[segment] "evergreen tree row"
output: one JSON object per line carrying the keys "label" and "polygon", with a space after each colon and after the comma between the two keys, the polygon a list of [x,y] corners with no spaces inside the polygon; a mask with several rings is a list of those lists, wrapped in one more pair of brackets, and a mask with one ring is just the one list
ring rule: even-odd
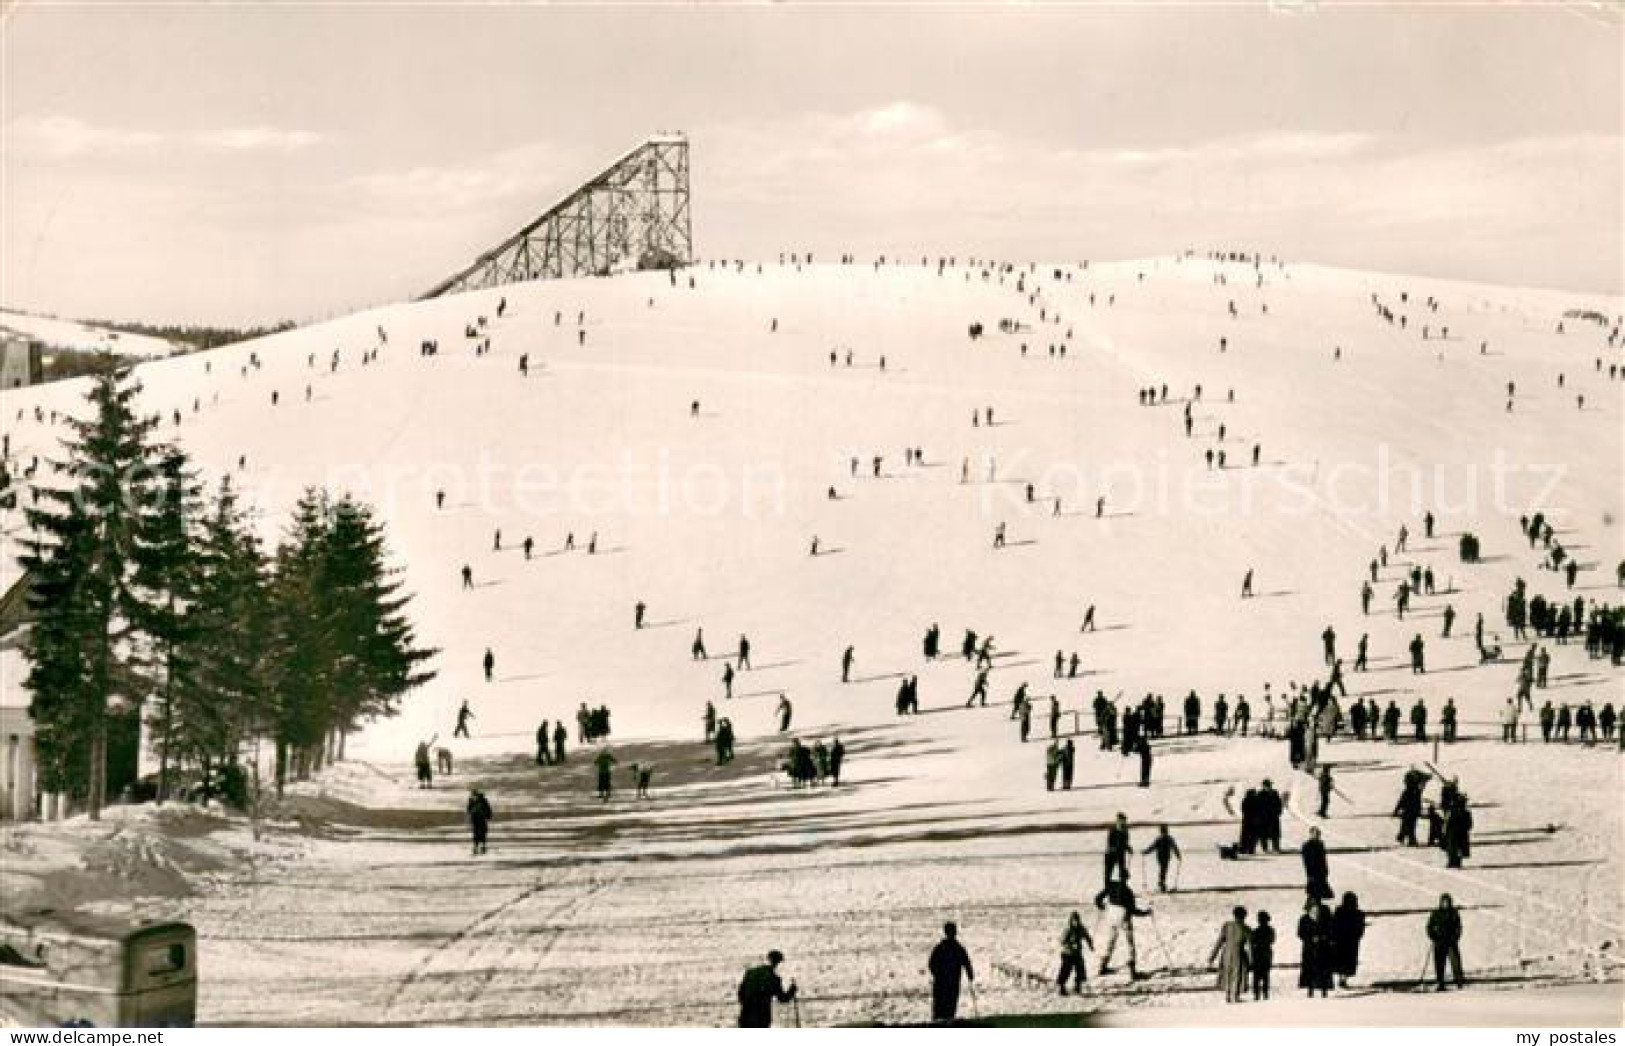
{"label": "evergreen tree row", "polygon": [[94,819],[108,798],[135,780],[141,721],[159,763],[158,794],[167,797],[184,779],[201,787],[202,794],[243,795],[245,753],[262,742],[274,749],[276,790],[343,755],[344,737],[371,719],[395,714],[402,695],[433,677],[426,665],[435,652],[417,645],[399,572],[388,564],[383,527],[368,507],[349,496],[306,490],[276,551],[267,554],[227,478],[209,499],[183,451],[153,440],[156,419],[140,417],[134,404],[140,387],[125,371],[99,375],[90,386],[88,419],[71,421],[64,455],[26,513],[32,534],[22,561],[31,576],[32,626],[26,648],[41,788],[82,799]]}

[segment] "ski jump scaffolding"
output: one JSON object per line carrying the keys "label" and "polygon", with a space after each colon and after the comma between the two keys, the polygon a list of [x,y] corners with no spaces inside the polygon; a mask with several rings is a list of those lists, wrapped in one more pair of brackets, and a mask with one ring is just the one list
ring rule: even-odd
{"label": "ski jump scaffolding", "polygon": [[690,219],[689,146],[686,135],[674,133],[652,135],[506,240],[481,254],[473,263],[419,296],[418,300],[530,280],[606,274],[631,269],[675,268],[692,262]]}

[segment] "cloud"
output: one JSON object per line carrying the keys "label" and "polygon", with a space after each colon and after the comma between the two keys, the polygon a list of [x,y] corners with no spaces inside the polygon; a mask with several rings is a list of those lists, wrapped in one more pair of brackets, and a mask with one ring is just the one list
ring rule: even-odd
{"label": "cloud", "polygon": [[1304,160],[1323,160],[1347,158],[1372,149],[1377,143],[1375,136],[1356,132],[1298,132],[1234,136],[1186,145],[1148,148],[1120,148],[1082,151],[1078,156],[1086,161],[1130,165],[1148,165],[1182,163],[1207,163],[1286,162]]}
{"label": "cloud", "polygon": [[309,148],[325,140],[321,134],[309,130],[254,126],[221,128],[192,133],[163,132],[145,129],[100,126],[68,115],[49,115],[17,119],[4,133],[5,152],[18,156],[54,159],[75,159],[90,156],[120,157],[152,153],[159,149],[185,148],[237,152],[290,152]]}
{"label": "cloud", "polygon": [[887,105],[858,112],[848,119],[850,125],[865,136],[914,139],[933,138],[943,133],[947,127],[947,121],[941,113],[933,108],[906,101],[899,101]]}
{"label": "cloud", "polygon": [[852,112],[809,114],[787,121],[738,122],[693,128],[696,231],[706,253],[761,253],[796,246],[832,251],[989,251],[1022,258],[1125,257],[1231,242],[1285,255],[1395,271],[1452,272],[1509,282],[1594,287],[1618,286],[1623,140],[1615,134],[1532,135],[1478,146],[1446,145],[1417,136],[1348,130],[1278,130],[1130,147],[1081,145],[1073,136],[1039,139],[995,128],[959,126],[935,110],[903,101]]}
{"label": "cloud", "polygon": [[323,135],[308,130],[286,129],[261,126],[223,129],[198,135],[192,139],[199,145],[227,150],[250,151],[295,151],[310,147],[323,141]]}
{"label": "cloud", "polygon": [[6,152],[22,155],[40,155],[56,158],[100,154],[125,153],[151,150],[164,143],[164,135],[149,131],[123,130],[96,126],[72,117],[54,115],[19,119],[4,134]]}
{"label": "cloud", "polygon": [[598,171],[577,149],[547,142],[533,142],[503,150],[472,161],[448,165],[421,165],[408,168],[375,171],[345,179],[336,188],[337,195],[353,199],[356,205],[375,211],[420,214],[425,207],[441,212],[504,207],[508,204],[528,200],[528,206],[512,210],[511,221],[516,227]]}

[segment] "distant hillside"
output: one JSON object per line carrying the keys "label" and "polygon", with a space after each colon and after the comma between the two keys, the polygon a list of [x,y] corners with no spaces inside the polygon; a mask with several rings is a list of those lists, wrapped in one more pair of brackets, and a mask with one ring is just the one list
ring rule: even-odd
{"label": "distant hillside", "polygon": [[129,322],[93,321],[95,326],[119,332],[164,340],[177,346],[176,352],[204,350],[293,330],[296,326],[290,321],[284,321],[275,325],[238,328],[190,325],[133,323]]}
{"label": "distant hillside", "polygon": [[105,326],[36,315],[10,310],[0,310],[0,329],[43,344],[45,352],[110,353],[119,357],[163,358],[189,349],[184,343],[140,333],[123,331]]}

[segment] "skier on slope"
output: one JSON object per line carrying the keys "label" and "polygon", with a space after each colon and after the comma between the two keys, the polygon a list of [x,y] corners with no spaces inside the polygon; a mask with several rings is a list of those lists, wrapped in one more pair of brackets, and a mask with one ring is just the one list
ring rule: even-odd
{"label": "skier on slope", "polygon": [[1131,979],[1138,980],[1144,976],[1137,970],[1137,953],[1133,928],[1133,919],[1152,915],[1150,909],[1139,909],[1133,890],[1126,879],[1108,881],[1094,899],[1095,908],[1105,911],[1109,907],[1110,932],[1104,949],[1100,954],[1097,974],[1103,976],[1111,971],[1110,961],[1121,936],[1127,949],[1127,966]]}
{"label": "skier on slope", "polygon": [[1158,871],[1158,891],[1168,893],[1167,875],[1171,860],[1177,859],[1182,862],[1182,855],[1176,841],[1170,833],[1168,825],[1160,825],[1159,834],[1142,853],[1153,854],[1157,863]]}

